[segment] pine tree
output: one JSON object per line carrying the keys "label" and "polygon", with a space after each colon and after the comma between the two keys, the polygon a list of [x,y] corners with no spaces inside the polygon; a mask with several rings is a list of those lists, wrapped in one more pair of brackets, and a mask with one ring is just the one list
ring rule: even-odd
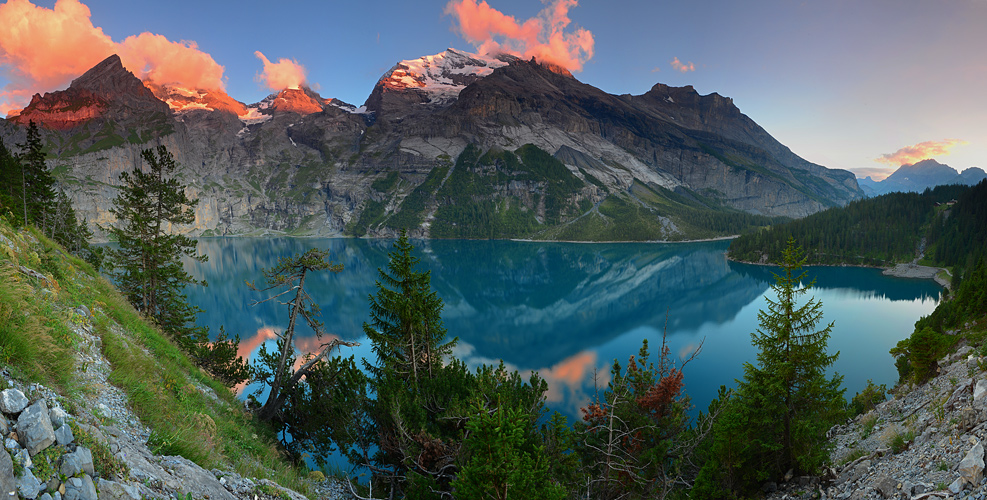
{"label": "pine tree", "polygon": [[801,248],[796,247],[794,239],[790,238],[783,253],[782,271],[772,288],[777,298],[767,298],[767,310],[761,310],[758,315],[760,327],[751,335],[753,345],[759,349],[757,364],[745,363],[745,376],[738,384],[736,402],[747,436],[745,457],[753,471],[740,475],[757,481],[777,477],[791,469],[798,473],[811,473],[825,462],[829,454],[824,433],[841,417],[845,401],[841,375],[826,378],[825,370],[837,359],[839,353],[827,354],[827,343],[834,323],[815,330],[823,315],[822,303],[813,297],[800,307],[797,301],[813,287],[814,281],[802,287],[807,272],[801,270],[805,260]]}
{"label": "pine tree", "polygon": [[373,350],[378,359],[378,366],[367,365],[369,371],[378,377],[384,367],[390,368],[416,388],[421,377],[433,377],[436,368],[441,366],[443,356],[448,355],[457,340],[443,343],[446,333],[441,320],[442,301],[430,287],[430,271],[419,271],[415,269],[420,260],[412,255],[413,246],[409,243],[406,232],[402,230],[400,237],[394,244],[394,251],[389,253],[390,260],[387,271],[380,269],[377,296],[370,295],[371,323],[364,323],[364,330],[373,345]]}
{"label": "pine tree", "polygon": [[207,341],[205,328],[194,327],[194,320],[200,309],[189,304],[183,288],[190,284],[206,285],[186,272],[180,259],[183,255],[204,263],[208,256],[196,254],[196,241],[187,236],[170,232],[173,226],[186,225],[194,221],[193,208],[198,201],[187,198],[184,186],[175,178],[167,178],[177,167],[172,154],[163,146],[159,146],[156,152],[150,149],[142,151],[141,157],[147,165],[147,171],[137,167],[132,171],[120,173],[122,185],[110,211],[117,217],[117,225],[107,229],[120,247],[109,252],[109,259],[113,269],[111,273],[121,290],[136,309],[155,321],[166,332],[173,336],[186,351],[193,352],[195,345]]}
{"label": "pine tree", "polygon": [[32,223],[48,235],[50,220],[53,215],[56,203],[55,182],[47,168],[45,161],[46,155],[43,150],[44,146],[37,125],[31,121],[27,130],[27,137],[25,143],[19,145],[22,150],[20,157],[21,170],[20,174],[22,199],[21,203],[22,213],[25,223]]}

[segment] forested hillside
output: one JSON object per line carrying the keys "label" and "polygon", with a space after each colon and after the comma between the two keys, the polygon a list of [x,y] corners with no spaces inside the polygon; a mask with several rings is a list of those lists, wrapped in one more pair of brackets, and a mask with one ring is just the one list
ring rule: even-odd
{"label": "forested hillside", "polygon": [[[959,264],[957,255],[965,255],[974,244],[974,234],[982,235],[977,245],[983,245],[984,195],[987,185],[983,182],[972,188],[959,185],[941,186],[919,193],[892,193],[873,198],[851,202],[847,206],[833,208],[793,221],[739,237],[732,242],[729,251],[730,258],[742,261],[765,263],[778,261],[788,239],[793,237],[804,247],[810,264],[837,264],[885,266],[912,261],[924,236],[927,240],[926,258],[945,265]],[[960,200],[953,206],[949,205],[951,200]],[[970,222],[980,216],[980,222]]]}

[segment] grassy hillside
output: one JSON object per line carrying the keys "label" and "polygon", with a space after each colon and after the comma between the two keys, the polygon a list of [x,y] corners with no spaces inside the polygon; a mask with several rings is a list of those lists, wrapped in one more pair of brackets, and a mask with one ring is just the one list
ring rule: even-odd
{"label": "grassy hillside", "polygon": [[[75,359],[81,339],[73,323],[84,322],[100,337],[102,352],[111,365],[110,382],[126,392],[132,409],[152,432],[148,445],[157,454],[184,456],[207,469],[218,468],[235,471],[244,477],[269,478],[280,484],[311,495],[311,488],[304,478],[307,471],[290,466],[282,460],[272,431],[254,422],[232,392],[194,366],[171,340],[143,319],[114,288],[88,264],[68,253],[34,229],[16,229],[0,216],[0,363],[17,379],[44,384],[60,393],[69,409],[84,404],[86,395],[94,390],[75,375],[90,368]],[[72,313],[81,305],[91,310],[92,317]],[[211,420],[215,425],[202,425]]]}

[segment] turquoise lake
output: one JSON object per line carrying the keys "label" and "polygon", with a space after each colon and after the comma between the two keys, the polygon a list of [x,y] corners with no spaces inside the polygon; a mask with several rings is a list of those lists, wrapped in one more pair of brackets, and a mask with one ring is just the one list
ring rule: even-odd
{"label": "turquoise lake", "polygon": [[[701,354],[685,368],[685,389],[698,409],[704,410],[721,385],[732,387],[743,372],[743,363],[756,360],[749,334],[758,327],[757,316],[773,283],[772,268],[730,262],[724,257],[729,241],[668,244],[594,244],[491,241],[433,240],[413,242],[422,267],[432,271],[432,285],[444,302],[443,320],[450,335],[460,338],[454,354],[472,367],[502,361],[521,372],[537,371],[549,382],[548,406],[574,419],[599,388],[605,388],[614,359],[624,365],[647,338],[656,354],[664,329],[673,356],[686,356],[705,340]],[[334,261],[344,264],[343,272],[310,274],[305,287],[320,305],[327,330],[343,339],[361,342],[361,347],[343,351],[343,355],[372,356],[361,326],[369,319],[368,295],[376,292],[377,269],[386,265],[392,241],[352,239],[280,239],[212,238],[198,240],[199,252],[209,255],[208,263],[186,263],[196,277],[208,281],[209,287],[188,287],[189,301],[205,310],[198,320],[217,334],[220,326],[241,336],[241,354],[250,356],[265,342],[273,343],[273,333],[287,326],[286,309],[269,303],[251,307],[250,302],[264,297],[246,287],[245,280],[262,283],[261,269],[273,266],[279,259],[314,247],[329,248]],[[817,280],[811,295],[823,302],[824,320],[836,322],[828,347],[841,353],[833,369],[844,375],[848,398],[865,386],[868,379],[892,386],[898,377],[888,350],[911,333],[915,321],[935,308],[942,290],[934,281],[891,278],[869,268],[809,267],[808,274]],[[304,331],[298,345],[302,351],[319,348],[312,331]]]}

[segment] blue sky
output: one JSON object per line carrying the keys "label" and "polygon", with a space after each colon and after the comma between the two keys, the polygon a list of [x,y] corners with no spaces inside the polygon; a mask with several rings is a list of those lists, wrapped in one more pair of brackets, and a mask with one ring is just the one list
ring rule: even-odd
{"label": "blue sky", "polygon": [[[593,33],[593,53],[575,77],[611,93],[642,94],[658,82],[674,86],[693,85],[702,95],[714,92],[733,98],[738,107],[796,153],[821,165],[867,173],[894,169],[874,159],[917,144],[933,143],[916,149],[960,170],[972,166],[987,168],[987,54],[987,0],[875,0],[804,2],[782,0],[722,1],[583,1],[568,9],[567,34],[581,28]],[[446,13],[448,1],[399,2],[395,1],[196,2],[181,0],[157,4],[115,0],[85,0],[92,24],[115,42],[147,31],[174,41],[193,41],[222,68],[226,92],[236,99],[252,104],[272,92],[255,78],[264,68],[253,52],[260,51],[270,59],[291,58],[306,68],[308,83],[323,95],[362,105],[377,79],[397,61],[440,52],[448,47],[476,50],[457,30],[458,19]],[[537,0],[489,0],[489,6],[524,23],[547,7]],[[0,47],[0,87],[19,82],[12,46]],[[695,70],[680,72],[670,64],[676,59]],[[54,1],[36,1],[38,8],[53,9]],[[67,86],[67,80],[54,88],[35,88],[31,91],[50,91]]]}

